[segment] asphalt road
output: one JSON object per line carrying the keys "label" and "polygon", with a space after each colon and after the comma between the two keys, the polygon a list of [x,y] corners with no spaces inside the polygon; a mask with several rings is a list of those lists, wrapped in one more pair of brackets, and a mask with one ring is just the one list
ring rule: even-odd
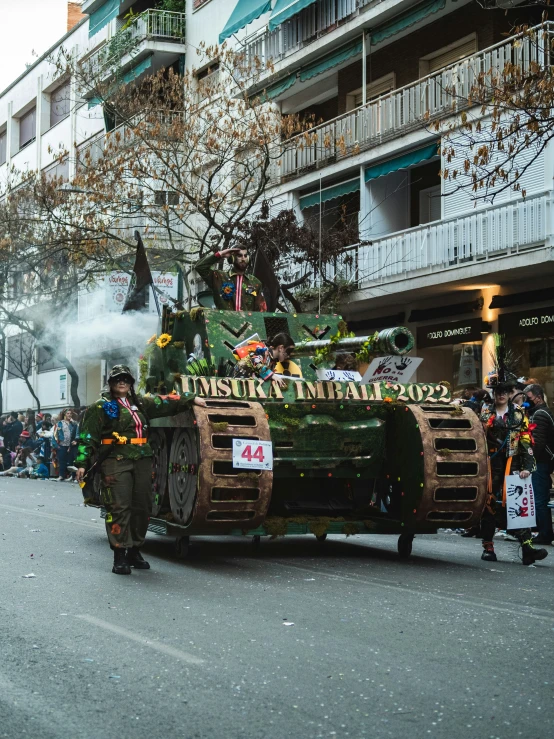
{"label": "asphalt road", "polygon": [[393,537],[332,537],[323,545],[310,536],[262,542],[256,549],[248,538],[197,539],[186,562],[174,560],[171,539],[149,535],[144,551],[153,568],[124,577],[111,574],[111,556],[98,510],[82,507],[77,485],[1,478],[0,483],[0,737],[49,739],[82,738],[287,739],[295,737],[501,738],[550,739],[554,736],[554,597],[554,548],[546,562],[525,569],[517,558],[517,544],[498,542],[498,563],[481,562],[479,541],[447,533],[415,539],[412,559],[399,561]]}

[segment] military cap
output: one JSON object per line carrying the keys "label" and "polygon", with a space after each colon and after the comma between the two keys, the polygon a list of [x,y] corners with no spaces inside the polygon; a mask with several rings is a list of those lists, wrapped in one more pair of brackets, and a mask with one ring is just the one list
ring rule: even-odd
{"label": "military cap", "polygon": [[118,377],[123,375],[127,375],[131,378],[133,383],[135,382],[135,378],[132,373],[128,366],[124,365],[115,365],[111,370],[108,379],[110,381]]}

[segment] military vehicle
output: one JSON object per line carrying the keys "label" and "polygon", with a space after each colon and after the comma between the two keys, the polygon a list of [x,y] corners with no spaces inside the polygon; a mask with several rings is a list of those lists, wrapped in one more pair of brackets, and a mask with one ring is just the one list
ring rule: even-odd
{"label": "military vehicle", "polygon": [[[406,356],[413,347],[413,337],[407,328],[397,327],[366,337],[353,337],[339,315],[234,312],[196,308],[189,312],[164,311],[160,335],[151,342],[140,362],[142,392],[165,394],[190,390],[205,398],[207,405],[173,417],[152,421],[149,437],[154,453],[151,531],[176,536],[177,555],[186,556],[190,535],[250,535],[259,543],[260,537],[313,533],[321,542],[329,534],[397,534],[399,555],[410,556],[414,534],[434,534],[439,527],[469,527],[478,522],[485,500],[487,477],[487,452],[481,424],[472,410],[451,405],[448,386],[411,383],[406,385],[384,381],[364,385],[357,374],[342,374],[340,382],[330,370],[346,357],[359,362],[383,355]],[[283,379],[233,378],[235,346],[252,336],[267,341],[280,332],[287,332],[297,343],[292,359],[274,369]],[[233,465],[233,446],[238,446],[246,455],[262,457],[260,441],[272,442],[273,469],[242,469]]]}

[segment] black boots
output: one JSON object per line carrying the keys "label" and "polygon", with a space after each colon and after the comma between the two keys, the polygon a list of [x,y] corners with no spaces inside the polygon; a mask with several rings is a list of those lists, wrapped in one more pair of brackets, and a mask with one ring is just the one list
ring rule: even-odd
{"label": "black boots", "polygon": [[131,575],[131,570],[126,558],[126,550],[117,548],[114,548],[114,563],[112,569],[113,574],[126,575]]}
{"label": "black boots", "polygon": [[528,566],[534,564],[534,562],[545,559],[548,555],[547,549],[535,549],[531,538],[526,541],[521,544],[522,554],[522,564]]}
{"label": "black boots", "polygon": [[495,553],[493,543],[491,542],[483,542],[483,552],[480,559],[487,561],[497,561],[497,557]]}
{"label": "black boots", "polygon": [[137,547],[133,547],[126,550],[126,561],[129,566],[138,569],[150,569],[150,564],[144,560],[138,548]]}

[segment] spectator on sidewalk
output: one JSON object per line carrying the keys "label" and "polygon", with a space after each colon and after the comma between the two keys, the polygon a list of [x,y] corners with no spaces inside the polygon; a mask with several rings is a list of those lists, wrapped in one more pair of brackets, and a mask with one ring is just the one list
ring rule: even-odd
{"label": "spectator on sidewalk", "polygon": [[43,419],[40,430],[36,433],[41,442],[40,446],[39,453],[44,459],[46,464],[50,464],[51,454],[51,447],[54,429],[52,423]]}
{"label": "spectator on sidewalk", "polygon": [[536,519],[536,524],[539,534],[533,543],[550,545],[553,541],[554,535],[551,510],[548,506],[550,498],[551,479],[550,474],[554,467],[554,417],[552,411],[547,407],[543,388],[538,384],[531,384],[525,387],[526,403],[528,407],[530,425],[533,441],[533,451],[535,456],[536,468],[532,475],[532,483],[535,497]]}
{"label": "spectator on sidewalk", "polygon": [[[54,431],[53,438],[55,442],[59,467],[59,474],[58,481],[65,481],[68,472],[67,467],[73,463],[77,449],[76,435],[77,433],[77,424],[73,421],[72,409],[65,409],[59,416]],[[73,477],[70,474],[69,478]]]}
{"label": "spectator on sidewalk", "polygon": [[17,454],[13,465],[8,469],[0,473],[3,476],[11,476],[15,475],[20,476],[27,476],[31,471],[36,462],[36,458],[31,449],[27,447],[28,448],[21,448]]}
{"label": "spectator on sidewalk", "polygon": [[32,479],[49,479],[49,469],[45,462],[45,458],[39,455],[37,462],[28,476]]}

